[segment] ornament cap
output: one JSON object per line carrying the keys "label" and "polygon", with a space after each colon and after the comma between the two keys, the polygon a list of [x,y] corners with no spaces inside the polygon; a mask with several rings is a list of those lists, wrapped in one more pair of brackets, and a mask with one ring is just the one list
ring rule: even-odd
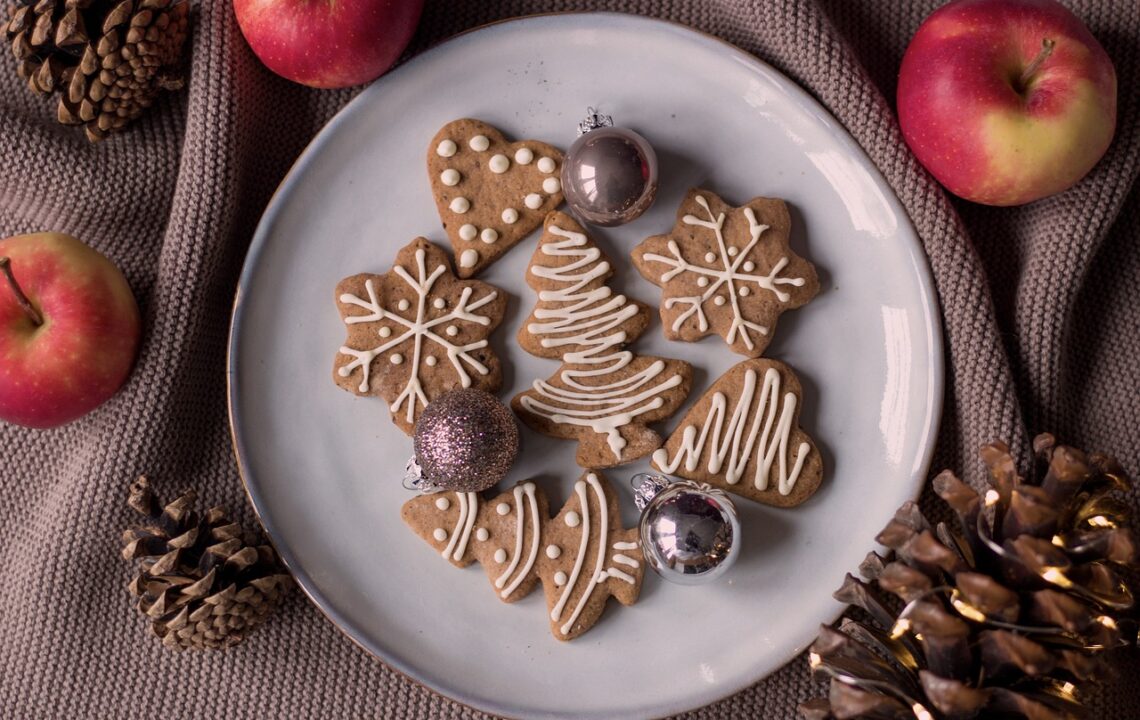
{"label": "ornament cap", "polygon": [[600,114],[595,107],[591,106],[587,108],[587,116],[578,124],[577,133],[580,136],[602,127],[613,127],[613,121],[612,116]]}

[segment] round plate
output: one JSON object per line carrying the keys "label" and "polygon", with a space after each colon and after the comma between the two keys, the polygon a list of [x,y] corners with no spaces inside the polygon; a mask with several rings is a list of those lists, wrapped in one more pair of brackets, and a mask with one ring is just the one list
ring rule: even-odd
{"label": "round plate", "polygon": [[[626,15],[572,14],[514,20],[470,32],[421,55],[371,86],[329,123],[298,161],[262,217],[240,281],[231,336],[230,382],[231,417],[240,467],[255,509],[301,586],[338,627],[392,667],[462,703],[498,714],[531,717],[615,718],[657,716],[702,706],[751,684],[789,660],[843,610],[830,594],[860,561],[898,505],[915,496],[927,471],[942,397],[941,338],[929,269],[913,228],[886,182],[839,124],[796,85],[746,53],[681,26]],[[446,244],[425,175],[426,146],[439,126],[465,115],[490,122],[515,139],[538,138],[566,148],[587,106],[595,106],[648,137],[660,153],[662,185],[654,208],[633,224],[592,234],[617,267],[612,286],[654,306],[661,292],[638,276],[627,255],[641,238],[666,231],[687,188],[704,186],[738,205],[757,195],[785,198],[792,209],[794,250],[816,263],[823,291],[809,306],[784,315],[767,355],[796,367],[804,387],[802,425],[821,448],[827,477],[819,493],[799,509],[779,510],[740,500],[745,545],[739,563],[720,581],[710,586],[675,587],[650,574],[636,606],[611,605],[592,631],[567,644],[551,637],[541,591],[511,606],[499,602],[479,568],[455,569],[401,523],[398,509],[409,496],[400,483],[412,442],[389,421],[384,401],[343,392],[332,383],[332,360],[345,335],[333,298],[336,282],[352,273],[388,271],[398,249],[418,235]],[[529,356],[515,345],[514,336],[536,299],[523,280],[537,232],[480,276],[512,295],[506,319],[491,341],[505,363],[504,401],[555,371],[557,363]],[[506,483],[536,477],[559,508],[578,476],[573,444],[523,430],[524,451]],[[691,404],[740,357],[715,336],[694,344],[666,342],[656,317],[634,351],[689,360],[696,368]],[[649,466],[640,463],[604,473],[619,487],[627,526],[637,520],[627,478]],[[685,409],[660,429],[667,434]]]}

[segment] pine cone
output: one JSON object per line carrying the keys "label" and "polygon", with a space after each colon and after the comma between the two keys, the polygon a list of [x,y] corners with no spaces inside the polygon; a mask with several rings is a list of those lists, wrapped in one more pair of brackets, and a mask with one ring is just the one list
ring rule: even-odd
{"label": "pine cone", "polygon": [[95,142],[121,129],[151,105],[160,91],[180,88],[182,84],[178,66],[187,32],[190,7],[188,0],[12,0],[5,32],[19,63],[18,72],[33,92],[47,95],[59,91],[58,121],[67,125],[85,125],[88,140]]}
{"label": "pine cone", "polygon": [[222,508],[211,508],[201,517],[194,510],[196,495],[191,490],[161,509],[145,475],[131,485],[128,505],[148,518],[143,525],[124,531],[124,559],[141,559],[138,574],[127,587],[138,599],[137,608],[151,620],[151,628],[167,647],[178,648],[222,648],[238,644],[277,608],[292,582],[271,546],[244,535],[239,524],[228,521]]}
{"label": "pine cone", "polygon": [[831,678],[829,698],[803,704],[800,712],[811,720],[857,718],[939,719],[1021,717],[1042,720],[1082,717],[1078,686],[1109,674],[1108,650],[1136,643],[1136,624],[1120,615],[1133,606],[1133,595],[1118,570],[1136,567],[1137,553],[1127,506],[1113,494],[1130,488],[1130,482],[1115,459],[1055,445],[1054,437],[1042,434],[1033,443],[1039,458],[1039,483],[1031,484],[1017,474],[1008,448],[999,442],[983,448],[981,454],[991,473],[991,488],[982,497],[947,470],[933,480],[934,490],[958,516],[959,527],[931,526],[912,502],[903,506],[877,540],[894,552],[887,559],[871,552],[860,569],[878,588],[849,575],[835,598],[860,608],[869,618],[863,621],[845,620],[838,630],[824,626],[808,655],[813,669]]}

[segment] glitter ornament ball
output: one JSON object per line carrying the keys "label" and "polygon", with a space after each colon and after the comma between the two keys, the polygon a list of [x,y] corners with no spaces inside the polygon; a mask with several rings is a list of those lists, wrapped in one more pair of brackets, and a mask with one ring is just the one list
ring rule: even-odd
{"label": "glitter ornament ball", "polygon": [[431,402],[423,412],[415,426],[413,436],[416,463],[423,478],[418,485],[421,490],[451,490],[461,492],[475,492],[489,488],[503,479],[513,465],[519,451],[519,434],[512,412],[492,395],[484,391],[472,388],[452,391]]}
{"label": "glitter ornament ball", "polygon": [[636,505],[641,509],[640,532],[646,560],[655,571],[666,580],[685,585],[701,584],[719,577],[735,562],[740,546],[740,526],[733,503],[726,494],[707,485],[685,480],[672,481],[659,475],[641,474],[634,477]]}
{"label": "glitter ornament ball", "polygon": [[591,109],[589,118],[579,126],[580,137],[571,145],[564,159],[561,175],[562,186],[568,206],[582,219],[598,226],[614,226],[630,222],[646,211],[654,201],[657,189],[657,160],[655,151],[646,139],[632,130],[613,126],[610,117],[599,115]]}

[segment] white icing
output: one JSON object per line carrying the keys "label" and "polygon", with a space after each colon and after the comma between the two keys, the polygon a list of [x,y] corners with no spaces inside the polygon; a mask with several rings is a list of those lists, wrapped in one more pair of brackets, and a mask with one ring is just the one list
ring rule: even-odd
{"label": "white icing", "polygon": [[470,201],[466,198],[462,196],[458,196],[453,199],[449,205],[451,211],[457,214],[464,214],[470,210]]}
{"label": "white icing", "polygon": [[502,211],[501,218],[504,223],[508,224],[514,224],[519,218],[519,214],[517,210],[513,208],[507,208]]}
{"label": "white icing", "polygon": [[475,225],[468,223],[461,226],[458,232],[460,238],[466,241],[471,241],[477,236],[478,230]]}
{"label": "white icing", "polygon": [[[459,263],[461,267],[466,268],[474,267],[477,263],[479,259],[479,255],[477,251],[473,249],[466,249],[461,254]],[[449,335],[454,335],[455,333],[448,332]]]}
{"label": "white icing", "polygon": [[410,302],[406,299],[400,299],[396,306],[399,311],[407,311],[410,307]]}
{"label": "white icing", "polygon": [[567,581],[567,575],[562,571],[557,571],[554,575],[554,582],[555,586],[560,587],[565,585]]}
{"label": "white icing", "polygon": [[459,331],[457,326],[448,326],[445,330],[445,332],[448,336],[453,337],[457,335]]}
{"label": "white icing", "polygon": [[450,502],[447,497],[440,497],[435,501],[435,505],[439,510],[444,511],[448,510],[450,506]]}
{"label": "white icing", "polygon": [[640,566],[638,561],[623,554],[615,554],[612,558],[613,562],[629,566],[633,568],[637,568]]}
{"label": "white icing", "polygon": [[552,621],[559,622],[563,610],[576,583],[584,563],[589,539],[589,516],[588,498],[585,482],[580,480],[575,483],[574,490],[578,497],[584,518],[584,523],[581,535],[579,549],[576,555],[575,563],[567,583],[569,583],[552,610],[550,616]]}
{"label": "white icing", "polygon": [[437,309],[444,309],[446,306],[446,300],[443,298],[437,298],[433,301],[432,306]]}
{"label": "white icing", "polygon": [[509,169],[510,163],[509,159],[505,155],[499,154],[495,154],[490,160],[488,164],[489,168],[493,173],[500,174],[504,173]]}
{"label": "white icing", "polygon": [[465,554],[468,541],[471,535],[478,509],[478,495],[472,491],[465,493],[455,493],[459,506],[459,514],[449,543],[441,554],[446,559],[449,555],[455,561],[460,561]]}
{"label": "white icing", "polygon": [[709,281],[707,277],[701,277],[697,278],[697,283],[698,287],[707,287]]}
{"label": "white icing", "polygon": [[443,139],[438,145],[435,152],[441,157],[448,158],[454,156],[458,149],[456,143],[449,139]]}
{"label": "white icing", "polygon": [[555,177],[549,177],[544,180],[542,186],[544,192],[548,194],[553,194],[558,193],[561,189],[561,185],[559,179]]}
{"label": "white icing", "polygon": [[705,254],[704,259],[706,262],[711,263],[716,261],[716,256],[713,252],[709,252]]}
{"label": "white icing", "polygon": [[723,306],[726,302],[725,298],[719,295],[718,295],[713,298],[714,305],[719,306]]}
{"label": "white icing", "polygon": [[639,543],[635,542],[622,542],[621,541],[613,543],[612,548],[616,550],[633,550],[639,548]]}
{"label": "white icing", "polygon": [[378,329],[378,334],[381,338],[385,338],[390,337],[392,333],[392,328],[385,326]]}
{"label": "white icing", "polygon": [[448,534],[446,530],[442,528],[435,528],[432,535],[435,540],[439,542],[442,542],[446,540],[448,536]]}
{"label": "white icing", "polygon": [[485,528],[481,527],[476,530],[475,535],[477,541],[483,542],[489,540],[489,531]]}
{"label": "white icing", "polygon": [[402,355],[398,353],[394,353],[390,358],[391,365],[401,365],[404,359]]}
{"label": "white icing", "polygon": [[561,549],[557,545],[551,544],[546,547],[545,551],[548,558],[553,559],[557,559],[561,554]]}
{"label": "white icing", "polygon": [[456,170],[452,168],[449,168],[442,171],[440,175],[440,180],[444,185],[449,187],[457,185],[461,178],[460,173]]}
{"label": "white icing", "polygon": [[[564,366],[559,375],[563,388],[539,379],[533,386],[537,397],[522,395],[519,402],[526,411],[547,418],[556,423],[587,427],[604,436],[615,458],[620,460],[626,443],[619,430],[639,416],[664,405],[663,393],[681,384],[681,375],[662,377],[666,366],[664,361],[656,360],[638,372],[608,383],[582,382],[618,373],[635,360],[632,352],[617,349],[627,342],[626,333],[619,327],[640,312],[639,306],[600,282],[608,275],[610,267],[596,247],[587,246],[587,236],[549,225],[546,232],[565,239],[542,243],[540,254],[557,259],[550,267],[534,261],[529,270],[535,277],[552,282],[554,289],[540,290],[539,299],[550,307],[538,307],[534,312],[535,322],[528,324],[526,330],[541,341],[542,347],[571,349],[563,357]],[[560,264],[562,258],[570,258],[571,262]]]}
{"label": "white icing", "polygon": [[389,320],[403,327],[403,332],[371,350],[359,350],[342,345],[340,352],[355,357],[346,367],[350,371],[358,367],[362,370],[361,392],[368,392],[371,363],[376,357],[409,340],[413,340],[412,368],[404,389],[389,407],[394,414],[406,404],[406,420],[413,423],[417,405],[427,406],[428,401],[419,378],[420,363],[425,353],[424,344],[430,341],[443,349],[462,387],[470,387],[472,382],[467,368],[486,376],[490,370],[471,355],[471,351],[486,347],[489,342],[485,339],[464,345],[456,345],[438,335],[434,329],[440,325],[460,320],[488,326],[492,319],[474,312],[496,299],[497,293],[492,291],[472,301],[474,290],[468,286],[463,289],[458,300],[448,313],[429,320],[427,316],[427,300],[435,283],[448,269],[441,263],[429,274],[426,268],[426,253],[422,248],[415,251],[417,277],[413,277],[404,267],[397,265],[392,271],[417,293],[418,303],[415,319],[409,319],[380,306],[372,278],[365,281],[368,300],[347,294],[340,296],[341,303],[366,309],[367,314],[347,316],[343,322],[351,324]]}
{"label": "white icing", "polygon": [[542,172],[548,174],[554,172],[556,166],[554,159],[544,156],[537,161],[536,167]]}
{"label": "white icing", "polygon": [[750,261],[743,262],[742,269],[746,272],[750,272],[754,271],[756,266],[754,262]]}
{"label": "white icing", "polygon": [[493,558],[495,562],[500,564],[505,562],[507,558],[507,554],[506,549],[500,548],[495,551]]}
{"label": "white icing", "polygon": [[526,165],[533,161],[533,151],[524,147],[517,150],[514,157],[516,162],[521,165]]}
{"label": "white icing", "polygon": [[434,367],[438,362],[436,357],[431,355],[425,356],[425,364],[430,367]]}
{"label": "white icing", "polygon": [[530,551],[527,560],[514,579],[500,594],[503,599],[507,598],[522,582],[528,575],[532,569],[539,550],[541,529],[534,483],[528,482],[514,488],[514,496],[519,518],[517,526],[515,551],[511,565],[495,583],[496,587],[501,588],[503,583],[515,569],[521,554],[524,530],[523,519],[526,509],[522,504],[524,496],[528,502],[532,526],[531,535],[532,539]]}
{"label": "white icing", "polygon": [[480,134],[472,137],[469,141],[469,147],[473,150],[480,152],[486,151],[489,147],[490,143],[488,138],[485,136]]}
{"label": "white icing", "polygon": [[499,237],[499,233],[493,228],[485,228],[481,233],[481,240],[487,244],[492,244],[497,241]]}
{"label": "white icing", "polygon": [[[570,617],[560,628],[561,634],[566,635],[572,627],[588,600],[600,578],[604,578],[606,553],[606,541],[608,537],[608,504],[603,490],[595,474],[589,473],[586,480],[591,486],[598,501],[599,509],[599,542],[594,571],[587,586]],[[566,600],[576,583],[589,536],[589,514],[585,490],[580,490],[579,495],[582,501],[583,519],[583,542],[580,548],[578,559],[566,590],[560,600],[560,604]],[[561,609],[556,606],[560,615],[552,618],[556,621],[561,617]],[[581,484],[579,480],[576,491]],[[618,575],[623,574],[617,570]]]}
{"label": "white icing", "polygon": [[[768,327],[744,319],[736,298],[738,284],[753,283],[756,287],[773,293],[780,302],[788,302],[791,296],[779,288],[780,284],[798,287],[805,285],[805,279],[780,277],[780,273],[788,264],[788,257],[781,257],[767,275],[756,275],[746,270],[741,273],[741,267],[752,250],[757,247],[761,236],[769,227],[758,223],[751,207],[743,207],[742,211],[749,223],[751,239],[742,251],[730,254],[723,238],[724,213],[714,216],[706,199],[698,195],[695,200],[707,213],[708,221],[686,214],[682,219],[683,223],[705,228],[714,232],[720,251],[721,267],[706,267],[692,264],[685,260],[676,241],[671,239],[666,243],[672,258],[648,252],[643,257],[644,261],[661,263],[671,268],[660,276],[660,282],[665,283],[681,273],[692,273],[709,277],[713,281],[700,296],[666,298],[664,305],[668,309],[680,304],[689,305],[688,309],[678,315],[672,326],[673,331],[679,331],[684,322],[694,315],[700,332],[706,331],[710,325],[701,306],[712,298],[722,286],[726,284],[732,307],[733,320],[724,338],[730,345],[735,342],[738,334],[747,349],[752,350],[756,347],[749,330],[766,336]],[[717,257],[711,252],[705,255],[705,262],[711,265]]]}
{"label": "white icing", "polygon": [[542,204],[543,200],[540,194],[535,193],[531,193],[525,196],[524,201],[525,206],[530,209],[538,209]]}
{"label": "white icing", "polygon": [[742,297],[747,297],[750,293],[749,287],[743,286],[738,289],[738,295]]}
{"label": "white icing", "polygon": [[600,572],[597,577],[599,582],[601,582],[608,578],[615,578],[634,585],[636,581],[634,577],[619,569],[614,567],[612,567]]}
{"label": "white icing", "polygon": [[571,511],[567,513],[564,519],[565,524],[570,528],[574,528],[579,526],[581,522],[581,517],[577,512]]}
{"label": "white icing", "polygon": [[721,391],[714,394],[703,424],[684,426],[680,448],[671,460],[665,448],[656,450],[652,456],[655,464],[666,473],[674,473],[683,463],[687,472],[695,472],[703,456],[708,474],[723,474],[726,483],[735,484],[740,481],[751,458],[756,456],[757,462],[753,483],[756,489],[762,491],[768,488],[770,473],[777,460],[777,490],[782,495],[788,495],[794,487],[810,449],[808,442],[800,443],[794,458],[788,448],[797,401],[796,395],[790,391],[781,396],[781,380],[779,371],[769,367],[757,393],[757,371],[748,368],[731,417],[726,420],[728,399]]}
{"label": "white icing", "polygon": [[730,257],[734,257],[739,253],[738,249],[734,246],[729,246],[727,249],[727,253]]}
{"label": "white icing", "polygon": [[511,510],[511,506],[505,502],[500,502],[496,507],[496,511],[498,515],[503,516],[509,514]]}

